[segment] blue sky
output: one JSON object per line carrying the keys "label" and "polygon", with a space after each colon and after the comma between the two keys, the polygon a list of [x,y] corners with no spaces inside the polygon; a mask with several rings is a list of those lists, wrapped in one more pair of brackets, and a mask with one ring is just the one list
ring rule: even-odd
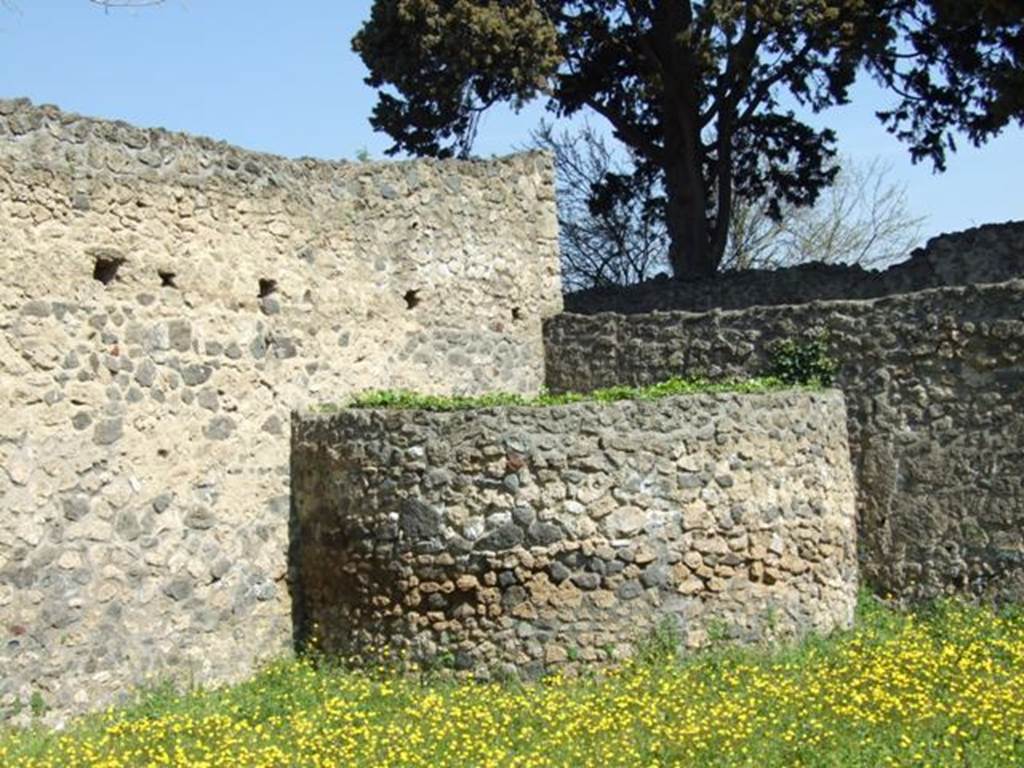
{"label": "blue sky", "polygon": [[[365,72],[348,43],[369,10],[372,0],[263,0],[169,0],[157,8],[105,11],[87,0],[3,0],[15,10],[0,8],[0,97],[22,96],[88,115],[126,120],[141,126],[158,126],[210,136],[249,148],[293,156],[352,158],[363,147],[378,157],[388,145],[387,138],[373,132],[367,121],[375,93],[362,82]],[[1013,128],[980,149],[965,147],[950,159],[948,172],[935,176],[927,165],[912,166],[904,148],[881,129],[872,113],[885,105],[884,95],[867,83],[859,87],[853,105],[829,112],[820,121],[839,131],[841,153],[864,162],[880,156],[893,164],[893,179],[906,184],[912,211],[928,218],[922,230],[925,236],[993,221],[1024,218],[1024,195],[1020,195],[1020,172],[1024,167],[1024,130]],[[479,154],[505,153],[524,143],[543,112],[538,106],[516,116],[505,111],[485,117],[477,147]]]}

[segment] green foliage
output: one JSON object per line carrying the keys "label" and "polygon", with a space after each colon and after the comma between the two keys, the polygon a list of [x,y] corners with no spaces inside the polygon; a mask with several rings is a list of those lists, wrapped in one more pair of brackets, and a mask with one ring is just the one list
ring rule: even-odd
{"label": "green foliage", "polygon": [[559,61],[555,27],[534,2],[469,2],[459,0],[379,0],[372,5],[370,18],[354,38],[353,47],[371,71],[366,83],[377,87],[392,86],[400,95],[382,91],[370,122],[377,128],[388,132],[396,140],[392,153],[401,150],[436,156],[467,155],[483,106],[505,101],[518,106],[538,95],[545,85],[545,74],[553,73]]}
{"label": "green foliage", "polygon": [[[421,394],[404,390],[376,390],[357,394],[347,405],[353,408],[382,408],[420,410],[439,412],[511,406],[530,407],[548,407],[583,402],[609,403],[625,400],[651,400],[678,395],[728,393],[757,394],[792,388],[792,384],[773,377],[763,377],[746,380],[731,379],[720,381],[713,381],[701,378],[672,378],[654,385],[636,387],[620,386],[598,389],[586,394],[575,393],[553,394],[545,392],[535,397],[530,397],[512,393],[495,393],[477,396],[453,396]],[[329,411],[335,410],[336,406],[322,406],[320,410]]]}
{"label": "green foliage", "polygon": [[[903,33],[868,59],[868,69],[878,82],[900,96],[890,109],[877,113],[887,130],[910,147],[912,161],[929,160],[937,170],[945,170],[947,153],[956,149],[957,132],[965,135],[975,147],[995,136],[1013,122],[1024,126],[1024,4],[1019,0],[930,0],[923,2],[903,0],[896,5],[902,9]],[[897,44],[904,42],[913,55],[897,54]]]}
{"label": "green foliage", "polygon": [[650,664],[663,663],[677,658],[682,648],[682,638],[678,624],[671,617],[666,617],[645,637],[636,646],[635,657],[639,663]]}
{"label": "green foliage", "polygon": [[34,691],[30,697],[29,706],[33,716],[38,717],[42,716],[46,712],[48,708],[42,695],[39,691]]}
{"label": "green foliage", "polygon": [[824,333],[800,340],[786,339],[775,341],[769,348],[770,362],[768,372],[771,377],[790,385],[831,386],[838,369],[838,364],[829,354],[829,337]]}
{"label": "green foliage", "polygon": [[894,109],[880,115],[892,132],[910,145],[913,158],[931,158],[940,169],[954,130],[965,130],[976,144],[989,138],[1010,122],[1024,120],[1020,0],[737,0],[733,2],[640,2],[612,0],[374,0],[369,18],[352,42],[370,72],[367,82],[381,91],[370,122],[395,140],[390,151],[441,156],[468,155],[483,112],[502,101],[517,109],[533,99],[546,98],[549,111],[563,118],[587,109],[606,120],[637,161],[633,181],[611,174],[593,186],[591,202],[605,208],[637,188],[636,180],[654,180],[665,194],[652,201],[664,216],[672,244],[670,258],[677,275],[711,274],[722,259],[734,201],[754,202],[778,219],[784,206],[810,205],[836,177],[835,136],[789,108],[798,102],[808,114],[848,102],[857,73],[866,70],[896,97]]}

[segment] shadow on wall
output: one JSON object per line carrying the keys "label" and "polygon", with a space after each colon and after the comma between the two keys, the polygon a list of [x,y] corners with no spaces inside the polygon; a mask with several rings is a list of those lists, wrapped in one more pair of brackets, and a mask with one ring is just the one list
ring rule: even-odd
{"label": "shadow on wall", "polygon": [[[545,324],[548,386],[555,392],[611,386],[648,384],[676,375],[743,377],[763,372],[772,342],[828,334],[831,355],[841,365],[835,381],[847,397],[851,454],[858,484],[859,544],[863,576],[879,591],[912,599],[927,599],[955,591],[1005,600],[1024,602],[1024,279],[1000,283],[935,289],[871,300],[822,302],[701,314],[683,313],[560,315]],[[1001,252],[1013,251],[1024,265],[1022,227],[1013,225]],[[984,261],[985,253],[963,252],[959,259]],[[985,244],[1000,230],[985,227]]]}

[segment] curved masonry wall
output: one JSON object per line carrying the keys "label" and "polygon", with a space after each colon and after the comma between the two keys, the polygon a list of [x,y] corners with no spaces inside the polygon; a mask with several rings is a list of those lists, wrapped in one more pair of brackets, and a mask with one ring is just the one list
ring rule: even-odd
{"label": "curved masonry wall", "polygon": [[836,383],[847,397],[852,458],[857,480],[862,574],[877,590],[918,600],[956,591],[1016,601],[1024,600],[1024,280],[998,284],[932,290],[868,301],[817,302],[800,306],[758,307],[735,312],[565,315],[552,319],[546,326],[548,384],[554,390],[582,390],[613,384],[651,384],[673,375],[751,376],[766,370],[771,342],[778,339],[798,339],[824,331],[830,336],[830,354],[840,364]]}
{"label": "curved masonry wall", "polygon": [[291,409],[370,387],[408,387],[422,391],[479,393],[499,389],[535,393],[543,381],[541,319],[560,310],[553,176],[547,156],[526,155],[484,162],[339,163],[288,159],[250,152],[206,139],[81,117],[20,101],[0,101],[0,391],[0,718],[39,692],[56,719],[73,709],[101,707],[145,681],[170,677],[199,682],[239,678],[261,659],[289,649],[293,630],[288,579],[288,425]]}
{"label": "curved masonry wall", "polygon": [[678,396],[664,400],[440,413],[349,409],[333,415],[304,415],[293,423],[292,470],[297,525],[295,536],[303,620],[327,651],[371,659],[385,647],[425,663],[447,662],[485,676],[495,671],[532,675],[548,668],[624,655],[665,620],[673,622],[691,647],[703,644],[711,631],[749,642],[845,626],[852,620],[857,584],[853,487],[841,393]]}

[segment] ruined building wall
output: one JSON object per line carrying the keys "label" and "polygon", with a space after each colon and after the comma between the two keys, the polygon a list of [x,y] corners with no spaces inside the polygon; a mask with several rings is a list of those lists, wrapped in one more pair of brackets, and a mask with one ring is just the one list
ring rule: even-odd
{"label": "ruined building wall", "polygon": [[541,321],[561,309],[552,172],[548,157],[532,154],[485,162],[334,163],[273,157],[194,137],[85,118],[22,101],[0,101],[0,508],[0,710],[38,690],[50,707],[97,707],[137,682],[170,675],[202,682],[244,675],[257,660],[288,648],[292,630],[287,574],[289,412],[310,402],[336,401],[363,388],[406,387],[435,392],[536,391],[543,381]]}
{"label": "ruined building wall", "polygon": [[716,630],[735,640],[757,643],[850,625],[857,593],[855,508],[842,394],[834,391],[699,395],[645,401],[486,409],[452,413],[349,409],[333,415],[305,415],[294,422],[292,457],[299,589],[304,621],[326,651],[369,660],[384,654],[428,665],[447,659],[457,668],[485,678],[495,674],[523,676],[625,656],[667,622],[690,647],[701,647]]}
{"label": "ruined building wall", "polygon": [[1024,598],[1024,280],[960,288],[943,288],[865,301],[838,301],[704,313],[656,312],[645,314],[560,315],[546,324],[548,383],[555,390],[583,390],[615,384],[646,384],[674,375],[743,376],[763,374],[768,368],[771,343],[780,339],[798,340],[827,332],[831,356],[839,363],[837,383],[847,397],[851,451],[858,486],[859,544],[863,576],[880,591],[910,598],[926,598],[955,591],[1020,601]]}
{"label": "ruined building wall", "polygon": [[701,312],[716,309],[741,309],[746,307],[806,303],[811,301],[867,299],[935,288],[999,282],[1024,276],[1024,221],[986,225],[933,238],[925,246],[913,252],[907,260],[882,270],[866,269],[856,265],[812,263],[774,270],[752,270],[728,273],[711,280],[675,281],[665,278],[655,279],[635,286],[595,289],[567,295],[565,300],[567,312],[586,314],[613,312],[629,314],[657,311]]}

